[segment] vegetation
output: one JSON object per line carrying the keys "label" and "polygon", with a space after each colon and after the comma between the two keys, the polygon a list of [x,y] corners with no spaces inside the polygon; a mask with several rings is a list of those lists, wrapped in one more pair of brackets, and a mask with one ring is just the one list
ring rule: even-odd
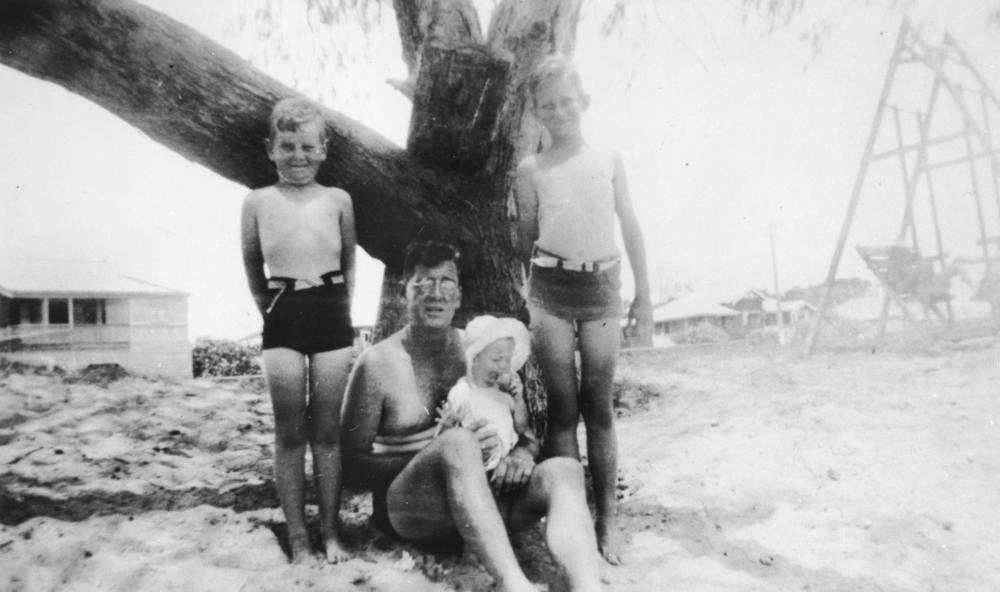
{"label": "vegetation", "polygon": [[211,377],[256,375],[261,373],[259,358],[261,354],[260,346],[241,344],[234,341],[202,337],[196,340],[192,353],[193,363],[193,373],[195,377],[207,376]]}
{"label": "vegetation", "polygon": [[708,322],[702,322],[697,325],[676,333],[671,333],[671,337],[677,345],[683,345],[713,343],[725,342],[730,340],[729,334],[721,328]]}

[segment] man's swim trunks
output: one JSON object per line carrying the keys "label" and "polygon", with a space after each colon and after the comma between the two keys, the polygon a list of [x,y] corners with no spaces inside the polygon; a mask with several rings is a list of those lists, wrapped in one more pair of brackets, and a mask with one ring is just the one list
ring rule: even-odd
{"label": "man's swim trunks", "polygon": [[347,288],[341,277],[338,284],[329,280],[336,274],[325,274],[323,285],[301,289],[295,289],[301,281],[272,278],[268,285],[286,285],[268,290],[270,306],[264,317],[262,350],[282,347],[295,350],[305,355],[340,349],[353,345],[354,334],[350,308],[350,300]]}

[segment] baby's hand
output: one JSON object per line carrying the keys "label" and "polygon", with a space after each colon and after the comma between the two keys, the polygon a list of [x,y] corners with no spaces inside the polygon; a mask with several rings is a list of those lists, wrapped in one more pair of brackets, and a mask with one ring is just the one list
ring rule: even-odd
{"label": "baby's hand", "polygon": [[507,372],[502,376],[498,382],[498,388],[516,398],[522,397],[523,391],[523,384],[517,374],[513,372]]}
{"label": "baby's hand", "polygon": [[444,431],[453,427],[460,426],[465,415],[466,409],[462,406],[455,406],[449,401],[445,401],[437,410],[437,420],[438,426],[435,435],[439,434]]}

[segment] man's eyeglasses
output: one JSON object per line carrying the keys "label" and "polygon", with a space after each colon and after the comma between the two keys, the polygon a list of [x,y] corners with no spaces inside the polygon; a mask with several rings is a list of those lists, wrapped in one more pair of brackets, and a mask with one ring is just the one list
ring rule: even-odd
{"label": "man's eyeglasses", "polygon": [[426,277],[419,280],[415,280],[411,282],[415,293],[418,295],[424,296],[432,294],[436,286],[443,297],[449,298],[455,296],[458,292],[459,285],[457,281],[449,277],[435,278]]}

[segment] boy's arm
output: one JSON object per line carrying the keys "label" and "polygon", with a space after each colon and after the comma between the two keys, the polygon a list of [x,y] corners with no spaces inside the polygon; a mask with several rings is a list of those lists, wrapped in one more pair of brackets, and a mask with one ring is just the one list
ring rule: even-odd
{"label": "boy's arm", "polygon": [[525,270],[529,269],[534,244],[538,237],[538,201],[532,180],[532,176],[535,161],[534,157],[528,157],[521,161],[517,168],[515,184],[515,194],[517,210],[517,238],[516,247],[518,256],[524,266]]}
{"label": "boy's arm", "polygon": [[341,249],[341,269],[344,276],[349,296],[353,300],[356,273],[356,253],[357,239],[353,204],[349,194],[342,192],[343,200],[340,219]]}
{"label": "boy's arm", "polygon": [[613,157],[614,169],[613,183],[616,211],[621,228],[625,249],[633,272],[635,288],[635,296],[629,311],[629,322],[636,321],[637,325],[639,343],[646,344],[651,343],[653,325],[647,265],[644,243],[641,229],[630,198],[623,162],[619,154],[615,153]]}
{"label": "boy's arm", "polygon": [[251,192],[244,200],[241,213],[241,240],[242,258],[250,292],[260,313],[264,316],[267,305],[267,280],[264,270],[264,260],[257,221],[257,210],[259,198],[259,193]]}

